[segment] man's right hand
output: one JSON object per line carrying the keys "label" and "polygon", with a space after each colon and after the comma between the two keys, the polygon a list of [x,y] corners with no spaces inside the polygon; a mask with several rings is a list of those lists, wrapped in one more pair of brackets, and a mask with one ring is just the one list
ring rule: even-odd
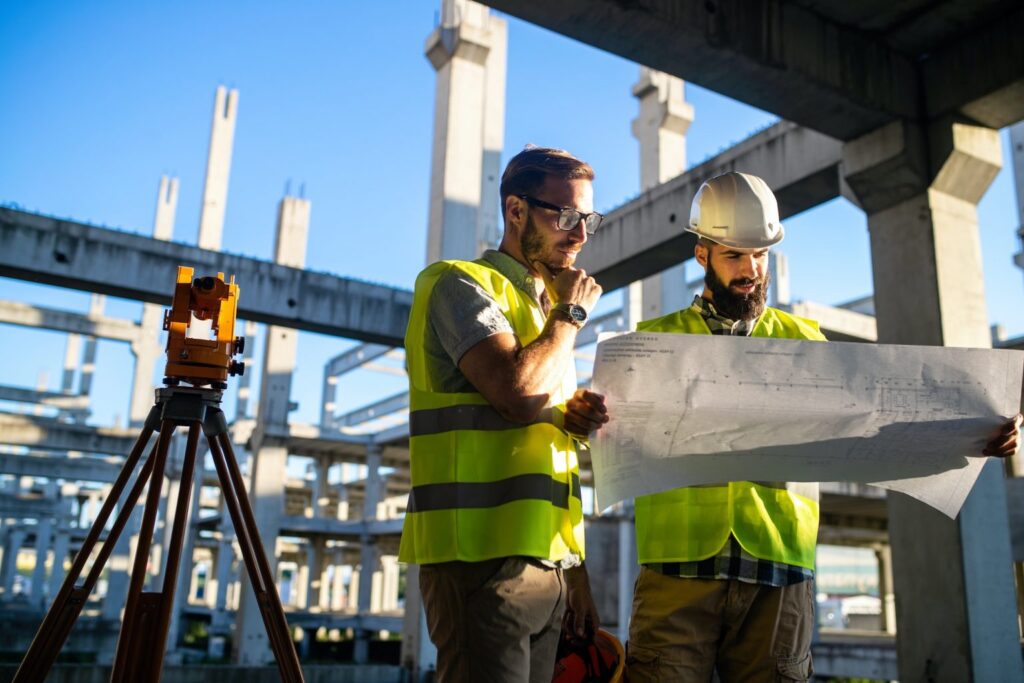
{"label": "man's right hand", "polygon": [[533,266],[541,276],[552,304],[565,303],[575,304],[584,308],[588,313],[592,311],[603,291],[600,285],[582,269],[566,268],[555,276],[546,265],[538,261],[534,261]]}

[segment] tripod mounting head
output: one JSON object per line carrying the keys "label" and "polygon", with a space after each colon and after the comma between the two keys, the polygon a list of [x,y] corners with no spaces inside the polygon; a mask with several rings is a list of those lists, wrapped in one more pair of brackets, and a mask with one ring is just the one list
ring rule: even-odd
{"label": "tripod mounting head", "polygon": [[[167,358],[164,383],[172,386],[184,382],[197,386],[209,385],[218,389],[225,388],[228,375],[241,375],[244,371],[244,363],[233,358],[244,351],[244,338],[234,336],[239,288],[233,277],[226,282],[223,273],[193,279],[194,268],[179,265],[171,309],[165,312],[163,328],[168,331],[166,352]],[[187,336],[194,317],[198,320],[212,321],[212,331],[217,339],[201,339]]]}

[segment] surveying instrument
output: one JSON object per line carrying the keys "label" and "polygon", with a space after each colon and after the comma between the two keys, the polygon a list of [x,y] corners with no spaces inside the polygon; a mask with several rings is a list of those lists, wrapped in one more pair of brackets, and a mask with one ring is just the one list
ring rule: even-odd
{"label": "surveying instrument", "polygon": [[[116,683],[156,683],[160,680],[190,504],[200,430],[205,434],[224,500],[230,515],[282,682],[302,683],[303,675],[235,454],[220,405],[228,376],[243,374],[244,364],[233,358],[244,349],[244,338],[234,336],[239,288],[233,277],[227,283],[223,275],[193,279],[193,268],[179,266],[171,310],[165,312],[163,328],[168,332],[166,374],[144,426],[43,621],[13,680],[18,683],[37,683],[45,679],[87,601],[144,488],[148,487],[111,678]],[[171,438],[177,426],[188,430],[170,541],[167,549],[161,590],[143,591]],[[160,434],[134,481],[83,583],[79,580],[94,549],[154,432]],[[211,321],[216,340],[187,337],[192,320]]]}

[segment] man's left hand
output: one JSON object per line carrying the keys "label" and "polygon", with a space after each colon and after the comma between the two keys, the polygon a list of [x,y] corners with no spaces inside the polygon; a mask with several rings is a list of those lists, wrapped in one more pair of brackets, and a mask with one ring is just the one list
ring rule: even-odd
{"label": "man's left hand", "polygon": [[563,634],[580,639],[592,639],[600,627],[600,622],[597,608],[591,593],[588,574],[584,565],[565,570],[564,575],[567,586],[567,604],[562,626]]}
{"label": "man's left hand", "polygon": [[583,389],[578,389],[573,396],[566,402],[565,429],[572,434],[585,437],[591,432],[600,428],[609,419],[602,395]]}
{"label": "man's left hand", "polygon": [[1003,425],[998,434],[988,443],[983,452],[983,455],[1004,458],[1012,456],[1017,452],[1020,440],[1020,428],[1023,416],[1019,414]]}

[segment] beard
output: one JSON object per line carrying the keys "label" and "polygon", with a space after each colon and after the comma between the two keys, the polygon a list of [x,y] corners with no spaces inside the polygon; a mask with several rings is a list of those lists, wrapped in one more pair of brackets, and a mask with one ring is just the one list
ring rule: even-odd
{"label": "beard", "polygon": [[[759,280],[753,280],[745,278],[737,278],[727,284],[723,283],[714,270],[709,258],[705,278],[705,284],[712,293],[714,306],[720,314],[734,321],[743,320],[752,320],[758,318],[764,310],[768,288],[770,284],[770,273],[766,272],[763,278]],[[736,294],[729,288],[734,285],[740,286],[749,284],[755,284],[754,290],[748,294]]]}
{"label": "beard", "polygon": [[554,274],[558,274],[567,268],[564,264],[553,262],[548,253],[548,247],[541,233],[541,229],[534,220],[532,215],[528,215],[520,240],[520,249],[528,265],[536,261],[544,264]]}

